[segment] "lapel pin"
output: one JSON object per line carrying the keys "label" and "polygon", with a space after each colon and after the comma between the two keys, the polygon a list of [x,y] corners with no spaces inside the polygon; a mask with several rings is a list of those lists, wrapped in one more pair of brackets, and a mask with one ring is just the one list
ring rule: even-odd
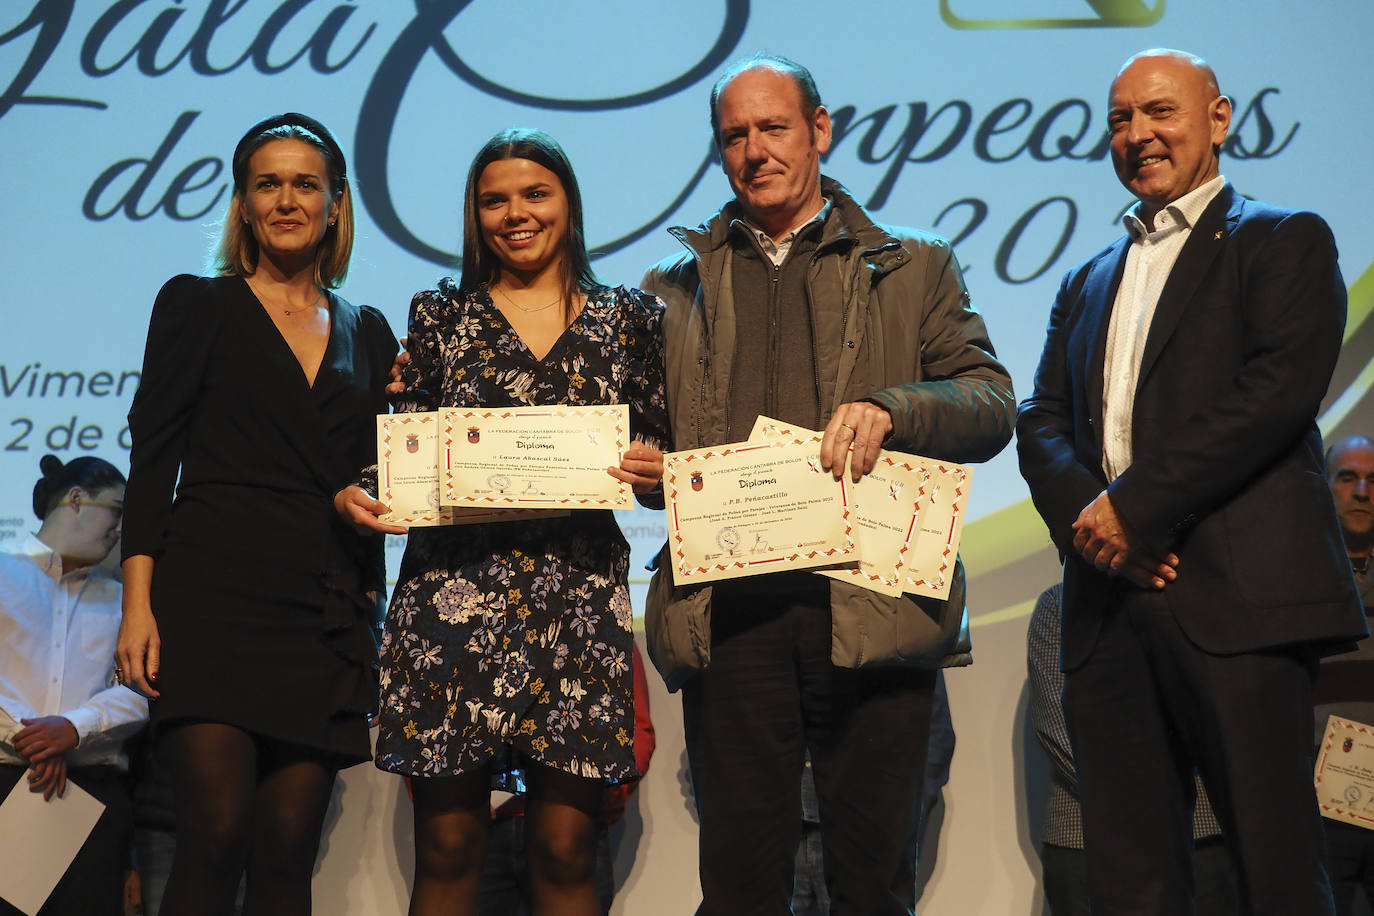
{"label": "lapel pin", "polygon": [[1214,241],[1220,241],[1223,235],[1223,230],[1217,230],[1214,236]]}

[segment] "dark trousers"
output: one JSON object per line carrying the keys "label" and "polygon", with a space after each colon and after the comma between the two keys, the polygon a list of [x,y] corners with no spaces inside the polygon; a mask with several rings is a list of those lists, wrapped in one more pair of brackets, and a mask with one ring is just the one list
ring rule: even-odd
{"label": "dark trousers", "polygon": [[1215,807],[1234,863],[1242,914],[1328,916],[1333,910],[1312,776],[1311,704],[1312,660],[1294,651],[1215,656],[1198,649],[1179,628],[1164,594],[1126,589],[1104,609],[1100,638],[1087,662],[1066,674],[1064,701],[1080,785],[1093,916],[1176,916],[1193,912],[1193,881],[1190,848],[1195,766]]}
{"label": "dark trousers", "polygon": [[1337,915],[1352,916],[1356,898],[1363,898],[1367,906],[1359,912],[1367,911],[1374,902],[1374,831],[1323,817],[1322,822],[1324,829]]}
{"label": "dark trousers", "polygon": [[[122,898],[125,873],[129,866],[129,840],[131,824],[131,801],[125,773],[112,766],[69,767],[68,784],[74,783],[105,805],[105,809],[69,867],[40,911],[38,916],[123,916]],[[25,767],[0,764],[0,798],[7,794],[26,772]],[[0,916],[19,916],[20,911],[4,901],[0,901]]]}
{"label": "dark trousers", "polygon": [[[1085,854],[1082,849],[1043,844],[1041,852],[1042,878],[1048,910],[1046,916],[1093,916],[1090,904]],[[1196,841],[1192,859],[1194,880],[1195,916],[1236,916],[1238,909],[1236,890],[1229,856],[1220,837]]]}
{"label": "dark trousers", "polygon": [[833,916],[897,916],[914,910],[915,864],[912,854],[919,825],[920,795],[928,737],[934,672],[900,668],[853,670],[837,668],[830,663],[831,631],[828,582],[818,576],[769,576],[758,583],[778,586],[772,591],[719,588],[713,598],[711,664],[683,687],[684,730],[700,824],[700,877],[703,895],[699,916],[789,914],[801,821],[800,781],[805,753],[809,750],[815,775],[823,840],[824,867]]}

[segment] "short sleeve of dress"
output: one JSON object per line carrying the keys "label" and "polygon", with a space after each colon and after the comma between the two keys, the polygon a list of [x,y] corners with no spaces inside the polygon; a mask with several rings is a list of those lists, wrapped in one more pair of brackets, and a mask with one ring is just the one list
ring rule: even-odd
{"label": "short sleeve of dress", "polygon": [[[667,413],[662,319],[665,305],[655,296],[634,288],[623,288],[617,291],[622,317],[622,343],[628,370],[624,381],[630,410],[632,436],[665,453],[672,448]],[[661,487],[637,496],[638,501],[647,508],[658,509],[664,507]]]}
{"label": "short sleeve of dress", "polygon": [[[391,365],[399,349],[398,342],[384,314],[375,307],[362,304],[359,308],[365,343],[372,359],[372,364],[380,370],[373,380],[373,391],[385,401],[385,387],[389,379]],[[387,408],[383,405],[377,412],[385,412]]]}
{"label": "short sleeve of dress", "polygon": [[628,368],[626,386],[631,415],[632,433],[647,444],[664,451],[671,449],[667,414],[662,321],[664,305],[656,296],[634,288],[623,288],[618,291],[621,306],[623,345]]}
{"label": "short sleeve of dress", "polygon": [[161,553],[170,516],[175,485],[185,448],[187,435],[221,316],[220,302],[210,279],[181,274],[168,281],[157,295],[151,316],[140,380],[128,417],[131,440],[130,471],[126,489],[122,545],[123,556],[147,555],[155,557]]}
{"label": "short sleeve of dress", "polygon": [[412,300],[408,317],[407,344],[410,361],[401,374],[406,389],[395,398],[396,412],[417,412],[437,409],[441,401],[443,381],[443,367],[440,355],[445,320],[451,308],[448,292],[452,291],[451,281],[445,281],[439,289],[427,290],[417,293]]}
{"label": "short sleeve of dress", "polygon": [[[358,306],[360,322],[361,344],[367,355],[367,364],[372,368],[372,374],[367,380],[368,389],[371,399],[370,411],[374,414],[387,414],[391,409],[385,386],[390,382],[390,369],[399,350],[399,346],[387,320],[381,311],[371,306]],[[377,493],[377,465],[373,463],[363,468],[360,474],[350,482],[371,493]]]}

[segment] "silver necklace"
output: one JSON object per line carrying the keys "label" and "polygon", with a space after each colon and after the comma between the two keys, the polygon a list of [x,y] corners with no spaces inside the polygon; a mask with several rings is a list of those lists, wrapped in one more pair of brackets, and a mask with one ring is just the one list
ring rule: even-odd
{"label": "silver necklace", "polygon": [[561,294],[554,300],[545,305],[533,308],[527,308],[514,301],[507,293],[499,287],[493,286],[492,289],[499,293],[505,300],[518,309],[526,314],[541,312],[553,307],[563,301],[563,297]]}

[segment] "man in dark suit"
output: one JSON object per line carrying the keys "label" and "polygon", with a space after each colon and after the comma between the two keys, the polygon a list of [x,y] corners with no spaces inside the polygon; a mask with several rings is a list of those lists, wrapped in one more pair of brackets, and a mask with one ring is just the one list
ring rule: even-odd
{"label": "man in dark suit", "polygon": [[1219,174],[1218,155],[1230,125],[1231,106],[1205,61],[1177,51],[1153,50],[1130,58],[1112,84],[1109,102],[1112,159],[1120,180],[1140,201],[1125,218],[1128,234],[1066,275],[1053,310],[1032,396],[1023,403],[1017,426],[1022,474],[1057,546],[1065,553],[1062,663],[1066,673],[1064,700],[1079,774],[1093,914],[1188,914],[1192,910],[1189,852],[1195,766],[1215,804],[1236,867],[1243,912],[1311,916],[1333,912],[1312,781],[1311,686],[1315,660],[1368,633],[1323,474],[1320,435],[1314,422],[1340,347],[1347,299],[1331,232],[1318,216],[1243,199]]}

